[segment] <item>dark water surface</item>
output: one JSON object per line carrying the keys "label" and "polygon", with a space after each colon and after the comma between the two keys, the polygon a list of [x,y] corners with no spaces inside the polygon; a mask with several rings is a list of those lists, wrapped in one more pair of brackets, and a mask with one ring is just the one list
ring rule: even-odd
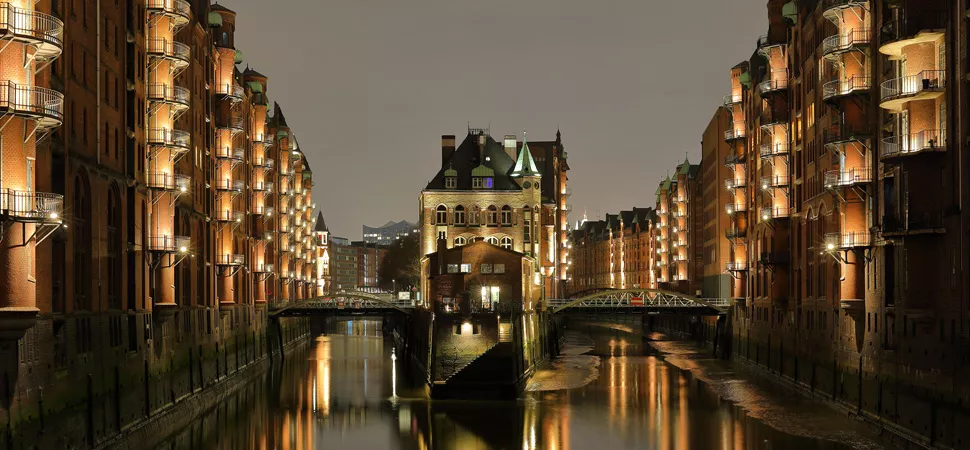
{"label": "dark water surface", "polygon": [[383,340],[380,320],[348,319],[331,321],[326,333],[244,388],[158,448],[171,449],[494,449],[597,449],[866,449],[883,448],[867,430],[831,409],[762,380],[736,372],[733,364],[712,359],[691,344],[644,335],[629,325],[602,323],[577,324],[569,331],[567,347],[561,357],[536,374],[521,400],[505,402],[430,402],[420,389],[409,387],[403,360],[393,361],[390,341]]}

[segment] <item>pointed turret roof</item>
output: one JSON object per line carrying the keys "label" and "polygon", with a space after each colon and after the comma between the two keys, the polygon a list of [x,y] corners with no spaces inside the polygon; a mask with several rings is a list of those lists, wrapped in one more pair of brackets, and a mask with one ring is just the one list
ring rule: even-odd
{"label": "pointed turret roof", "polygon": [[318,214],[314,230],[316,232],[328,232],[328,229],[321,211]]}
{"label": "pointed turret roof", "polygon": [[247,65],[245,69],[242,74],[245,76],[259,77],[266,78],[266,76],[253,69],[252,69]]}
{"label": "pointed turret roof", "polygon": [[523,143],[518,155],[516,163],[510,175],[515,177],[526,176],[536,176],[540,174],[535,163],[528,145],[526,136],[524,134],[523,139]]}

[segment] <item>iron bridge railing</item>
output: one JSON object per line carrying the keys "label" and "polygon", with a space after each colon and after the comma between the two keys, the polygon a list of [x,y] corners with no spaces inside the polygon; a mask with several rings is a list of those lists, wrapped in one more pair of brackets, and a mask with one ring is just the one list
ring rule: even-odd
{"label": "iron bridge railing", "polygon": [[675,292],[656,290],[617,290],[613,291],[606,291],[575,299],[546,299],[547,306],[555,313],[568,309],[629,309],[633,308],[660,309],[713,309],[719,312],[726,312],[730,305],[730,299],[702,299]]}

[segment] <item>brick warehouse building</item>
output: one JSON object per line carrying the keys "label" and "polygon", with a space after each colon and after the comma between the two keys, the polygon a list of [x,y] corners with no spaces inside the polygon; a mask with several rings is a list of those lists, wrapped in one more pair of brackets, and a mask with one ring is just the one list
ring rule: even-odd
{"label": "brick warehouse building", "polygon": [[[566,246],[568,239],[567,218],[569,207],[566,202],[570,192],[567,186],[567,158],[558,131],[555,142],[518,142],[516,135],[506,135],[502,143],[495,141],[487,130],[471,129],[457,149],[454,135],[442,136],[442,162],[439,170],[420,195],[419,225],[421,232],[421,251],[424,256],[435,252],[438,238],[446,238],[449,248],[481,240],[528,255],[536,260],[535,282],[544,287],[546,298],[559,298],[566,275]],[[428,295],[427,283],[423,281],[422,293]],[[428,272],[423,272],[422,280],[428,279]]]}
{"label": "brick warehouse building", "polygon": [[[115,3],[83,0],[79,2],[13,2],[5,4],[7,18],[22,17],[28,25],[0,21],[4,42],[0,60],[10,59],[25,69],[4,73],[0,159],[0,218],[3,234],[0,262],[6,280],[0,292],[0,334],[4,376],[10,382],[0,414],[16,431],[11,440],[29,439],[41,390],[45,416],[69,419],[77,404],[77,387],[55,381],[93,377],[84,396],[107,410],[93,423],[84,423],[64,433],[94,445],[119,428],[169,403],[174,396],[184,395],[266,353],[260,338],[266,331],[266,305],[321,294],[313,229],[312,172],[280,110],[267,99],[268,78],[251,69],[238,70],[244,54],[233,46],[236,13],[207,1],[153,0]],[[124,389],[133,380],[146,380],[145,388]]]}

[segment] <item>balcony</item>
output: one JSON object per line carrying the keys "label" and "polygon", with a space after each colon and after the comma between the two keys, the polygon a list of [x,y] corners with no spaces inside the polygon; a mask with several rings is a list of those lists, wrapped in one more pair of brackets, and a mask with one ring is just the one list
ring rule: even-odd
{"label": "balcony", "polygon": [[20,85],[11,81],[0,81],[0,113],[5,113],[37,121],[40,128],[47,129],[60,126],[63,121],[64,95],[59,92],[45,88]]}
{"label": "balcony", "polygon": [[298,161],[302,158],[302,154],[300,151],[294,150],[290,152],[290,157],[292,161]]}
{"label": "balcony", "polygon": [[835,232],[826,234],[824,239],[826,251],[843,250],[857,248],[869,247],[871,240],[870,232]]}
{"label": "balcony", "polygon": [[767,221],[775,219],[782,219],[790,217],[790,208],[786,206],[780,206],[778,207],[765,207],[761,209],[761,214],[760,216],[762,221]]}
{"label": "balcony", "polygon": [[147,142],[150,146],[163,147],[178,152],[187,152],[190,147],[190,135],[187,131],[159,128],[148,129],[147,138]]}
{"label": "balcony", "polygon": [[258,167],[265,169],[272,169],[274,166],[274,160],[271,158],[260,157],[262,158],[253,158],[253,166]]}
{"label": "balcony", "polygon": [[233,103],[241,102],[245,97],[245,91],[243,87],[233,83],[229,83],[225,84],[220,84],[216,86],[216,95],[229,99]]}
{"label": "balcony", "polygon": [[914,213],[905,211],[902,218],[894,216],[883,216],[883,236],[887,238],[900,238],[908,236],[922,235],[943,234],[946,232],[942,214],[926,212],[920,213]]}
{"label": "balcony", "polygon": [[859,8],[867,10],[869,7],[868,0],[824,0],[823,7],[823,15],[830,20],[839,20],[841,15],[846,9]]}
{"label": "balcony", "polygon": [[758,89],[762,96],[774,93],[780,93],[786,91],[789,86],[789,81],[786,74],[786,78],[772,79],[766,80],[758,84]]}
{"label": "balcony", "polygon": [[785,251],[780,252],[765,252],[761,254],[759,259],[759,263],[765,266],[769,266],[780,265],[789,263],[790,257],[789,253]]}
{"label": "balcony", "polygon": [[182,69],[189,64],[191,56],[191,51],[189,46],[183,43],[160,38],[150,38],[147,44],[147,53],[149,57],[168,61],[176,70]]}
{"label": "balcony", "polygon": [[744,238],[746,235],[746,229],[735,227],[730,228],[725,228],[725,238],[731,240],[739,238]]}
{"label": "balcony", "polygon": [[885,23],[880,30],[880,43],[879,52],[890,57],[897,56],[902,56],[902,51],[904,47],[915,44],[935,41],[944,35],[947,27],[947,21],[949,17],[944,11],[929,11]]}
{"label": "balcony", "polygon": [[176,28],[183,26],[189,22],[191,15],[191,8],[188,2],[181,0],[146,0],[146,9],[151,14],[161,14],[170,18]]}
{"label": "balcony", "polygon": [[789,111],[784,109],[779,109],[763,108],[761,112],[761,127],[764,128],[772,127],[778,125],[787,125],[789,118]]}
{"label": "balcony", "polygon": [[822,53],[824,57],[831,58],[836,58],[849,51],[862,50],[869,45],[871,38],[871,29],[867,28],[849,30],[844,33],[830,36],[822,41]]}
{"label": "balcony", "polygon": [[871,170],[867,167],[861,167],[857,168],[853,168],[829,170],[824,173],[824,184],[826,189],[833,189],[871,182]]}
{"label": "balcony", "polygon": [[225,117],[217,121],[217,128],[226,129],[233,133],[237,133],[242,131],[244,127],[244,123],[242,115],[230,115],[229,117]]}
{"label": "balcony", "polygon": [[844,123],[832,125],[823,129],[823,143],[827,146],[833,146],[843,144],[850,142],[863,142],[870,137],[872,133],[868,126],[858,126]]}
{"label": "balcony", "polygon": [[180,110],[187,109],[190,105],[190,91],[186,88],[178,86],[171,86],[161,83],[152,83],[148,85],[147,94],[149,101],[166,104]]}
{"label": "balcony", "polygon": [[216,256],[216,264],[220,266],[240,266],[244,264],[244,255],[240,254],[221,254]]}
{"label": "balcony", "polygon": [[64,25],[61,20],[53,16],[32,10],[19,8],[8,2],[0,3],[0,33],[5,39],[10,38],[31,44],[37,49],[33,56],[39,61],[48,61],[56,58],[63,52],[63,39]]}
{"label": "balcony", "polygon": [[274,212],[274,208],[269,206],[261,205],[256,205],[253,210],[253,215],[264,215],[271,218]]}
{"label": "balcony", "polygon": [[789,154],[789,147],[788,143],[773,143],[768,142],[761,145],[760,150],[760,157],[763,159],[767,159],[775,157],[786,156]]}
{"label": "balcony", "polygon": [[190,237],[186,236],[154,236],[149,236],[148,249],[153,252],[172,253],[186,253],[190,248]]}
{"label": "balcony", "polygon": [[789,185],[789,176],[786,174],[780,174],[778,175],[766,176],[761,178],[761,185],[762,189],[766,190],[772,188],[787,188]]}
{"label": "balcony", "polygon": [[253,272],[258,273],[265,274],[274,272],[274,264],[259,263],[253,267]]}
{"label": "balcony", "polygon": [[883,140],[882,151],[880,159],[887,162],[903,157],[921,154],[934,153],[938,154],[945,153],[947,149],[946,142],[945,130],[924,130],[922,132],[899,136],[891,136]]}
{"label": "balcony", "polygon": [[146,185],[150,188],[155,190],[176,192],[181,193],[187,193],[191,185],[191,179],[187,176],[162,172],[160,173],[146,173]]}
{"label": "balcony", "polygon": [[253,190],[259,192],[264,192],[269,193],[273,191],[274,183],[265,181],[258,181],[253,184]]}
{"label": "balcony", "polygon": [[823,86],[823,92],[822,96],[824,101],[834,101],[850,95],[858,95],[868,92],[871,88],[871,77],[861,76],[853,76],[853,77],[826,82]]}
{"label": "balcony", "polygon": [[218,191],[224,191],[236,194],[241,193],[244,187],[244,184],[242,180],[219,179],[215,181],[215,189]]}
{"label": "balcony", "polygon": [[746,135],[744,122],[736,122],[733,128],[725,131],[725,141],[730,143],[737,140],[745,138]]}
{"label": "balcony", "polygon": [[234,165],[244,160],[244,149],[240,148],[231,149],[227,147],[216,147],[215,153],[216,159],[226,160],[230,161]]}
{"label": "balcony", "polygon": [[245,218],[245,213],[229,210],[221,209],[215,212],[215,220],[219,222],[241,223]]}
{"label": "balcony", "polygon": [[732,216],[736,214],[746,212],[747,210],[747,203],[731,203],[726,205],[725,209],[727,214]]}
{"label": "balcony", "polygon": [[262,144],[263,143],[264,148],[269,148],[273,146],[274,144],[274,137],[267,133],[263,138]]}
{"label": "balcony", "polygon": [[880,85],[880,107],[895,111],[901,111],[905,102],[934,99],[943,95],[946,88],[946,78],[944,70],[925,70],[913,75],[887,80]]}
{"label": "balcony", "polygon": [[744,154],[739,155],[737,154],[730,154],[725,157],[725,165],[731,167],[732,167],[738,164],[744,164],[745,158]]}
{"label": "balcony", "polygon": [[758,53],[765,57],[770,59],[771,50],[775,48],[781,48],[786,46],[786,42],[774,39],[770,39],[768,35],[761,35],[757,40],[756,44]]}
{"label": "balcony", "polygon": [[731,190],[747,187],[746,186],[747,181],[746,178],[729,178],[725,180],[725,185],[726,189]]}
{"label": "balcony", "polygon": [[735,105],[739,105],[742,101],[742,97],[740,94],[736,95],[729,94],[729,95],[724,96],[723,101],[723,106],[731,111]]}
{"label": "balcony", "polygon": [[61,215],[63,211],[63,198],[62,194],[2,189],[0,193],[0,217],[22,223],[44,223],[61,224]]}
{"label": "balcony", "polygon": [[727,261],[726,264],[726,272],[743,272],[748,270],[747,262],[743,261]]}

